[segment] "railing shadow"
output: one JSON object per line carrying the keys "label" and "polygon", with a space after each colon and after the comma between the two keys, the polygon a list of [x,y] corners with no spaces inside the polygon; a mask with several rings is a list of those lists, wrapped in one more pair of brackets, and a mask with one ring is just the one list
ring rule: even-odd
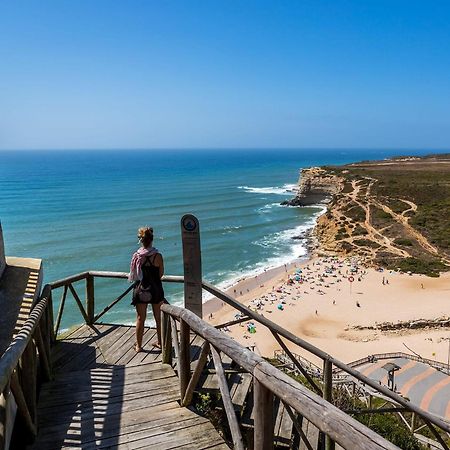
{"label": "railing shadow", "polygon": [[[67,363],[61,366],[53,382],[49,383],[43,387],[39,401],[39,436],[33,448],[57,449],[66,446],[73,448],[98,448],[102,446],[113,448],[118,444],[119,433],[113,432],[120,429],[123,398],[127,388],[125,376],[124,366],[115,366],[102,363],[95,363],[95,347],[82,343],[66,342],[59,345],[64,346],[64,353],[69,359]],[[83,370],[73,369],[82,359],[92,362]]]}

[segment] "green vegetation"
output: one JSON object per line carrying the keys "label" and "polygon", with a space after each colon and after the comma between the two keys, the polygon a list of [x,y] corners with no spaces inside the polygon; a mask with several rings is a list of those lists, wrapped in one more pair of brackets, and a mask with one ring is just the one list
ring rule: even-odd
{"label": "green vegetation", "polygon": [[389,269],[399,269],[405,272],[409,271],[413,273],[417,273],[427,275],[433,277],[438,277],[440,272],[443,272],[449,270],[449,267],[437,259],[420,259],[410,257],[412,258],[406,258],[399,260],[393,261],[387,264]]}
{"label": "green vegetation", "polygon": [[350,206],[345,212],[347,216],[356,222],[360,222],[364,221],[366,217],[366,213],[365,210],[358,205],[354,205],[356,206]]}
{"label": "green vegetation", "polygon": [[[388,268],[398,268],[402,270],[434,276],[438,276],[440,272],[450,270],[450,195],[450,154],[413,159],[408,161],[394,159],[387,163],[383,161],[366,162],[344,166],[336,166],[330,167],[336,174],[344,179],[344,189],[329,207],[338,206],[357,225],[350,231],[353,237],[368,235],[367,231],[360,225],[366,218],[365,210],[344,194],[351,192],[351,181],[356,180],[359,187],[358,200],[370,209],[370,223],[378,232],[388,238],[394,246],[410,255],[406,259],[396,252],[381,249],[377,252],[374,262]],[[376,247],[368,243],[369,239],[355,239],[353,250],[347,242],[339,243],[343,251],[363,254],[367,246]],[[424,239],[438,251],[438,255],[418,239],[411,237],[411,232],[404,223],[405,220],[422,235]],[[392,210],[392,215],[381,208],[379,204],[385,205]],[[342,235],[338,234],[337,238],[342,240]]]}
{"label": "green vegetation", "polygon": [[413,241],[409,239],[405,238],[396,238],[394,241],[395,244],[401,246],[409,246],[409,247],[413,246]]}
{"label": "green vegetation", "polygon": [[367,239],[356,239],[352,242],[355,244],[359,246],[362,246],[372,248],[379,248],[380,246],[379,244],[371,240]]}

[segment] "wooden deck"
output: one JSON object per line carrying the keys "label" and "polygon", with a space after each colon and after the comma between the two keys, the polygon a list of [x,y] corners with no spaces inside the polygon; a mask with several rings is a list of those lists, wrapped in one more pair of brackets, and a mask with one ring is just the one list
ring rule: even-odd
{"label": "wooden deck", "polygon": [[133,449],[146,448],[169,449],[181,448],[212,449],[229,449],[226,444],[209,421],[187,408],[180,407],[177,401],[179,397],[179,381],[172,367],[161,363],[160,353],[152,350],[149,344],[155,337],[155,330],[147,329],[144,336],[144,345],[149,349],[137,355],[133,350],[134,336],[134,327],[114,325],[97,325],[90,327],[84,325],[74,331],[54,347],[52,356],[55,380],[44,384],[40,394],[38,414],[39,432],[33,449],[87,449],[110,448]]}

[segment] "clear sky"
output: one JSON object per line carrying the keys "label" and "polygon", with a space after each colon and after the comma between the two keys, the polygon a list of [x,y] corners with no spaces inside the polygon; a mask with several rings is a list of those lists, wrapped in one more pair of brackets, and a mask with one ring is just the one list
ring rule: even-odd
{"label": "clear sky", "polygon": [[450,148],[450,2],[434,0],[275,1],[249,0],[174,1],[18,0],[0,2],[0,149],[39,148],[123,148],[340,147]]}

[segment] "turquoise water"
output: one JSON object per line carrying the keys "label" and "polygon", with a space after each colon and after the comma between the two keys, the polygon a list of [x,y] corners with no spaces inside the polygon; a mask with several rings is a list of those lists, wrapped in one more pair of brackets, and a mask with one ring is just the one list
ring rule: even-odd
{"label": "turquoise water", "polygon": [[[137,245],[136,231],[139,226],[150,225],[155,229],[155,245],[164,255],[167,274],[182,275],[182,253],[179,220],[184,213],[194,213],[200,220],[203,269],[203,278],[225,288],[239,277],[305,255],[305,241],[291,239],[312,226],[321,209],[317,207],[299,208],[280,207],[279,203],[293,195],[290,190],[297,181],[300,168],[316,165],[344,163],[364,159],[376,159],[392,156],[395,152],[371,150],[357,151],[330,150],[176,151],[66,151],[0,152],[0,217],[3,228],[7,255],[36,257],[44,259],[45,281],[50,281],[88,270],[128,271],[130,258]],[[122,280],[113,281],[97,280],[96,285],[96,310],[100,310],[123,291],[127,284]],[[106,321],[131,322],[135,315],[127,297],[107,314]],[[62,324],[65,328],[82,320],[74,302],[68,302]],[[165,286],[168,300],[175,303],[181,302],[181,285]],[[81,285],[78,293],[85,294]]]}

